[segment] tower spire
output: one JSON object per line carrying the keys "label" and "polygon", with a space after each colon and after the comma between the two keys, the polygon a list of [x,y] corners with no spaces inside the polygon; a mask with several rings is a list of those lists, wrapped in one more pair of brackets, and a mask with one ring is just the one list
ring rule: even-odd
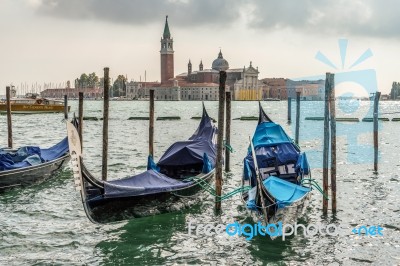
{"label": "tower spire", "polygon": [[168,24],[168,16],[166,16],[164,29],[163,36],[161,40],[161,48],[160,52],[161,58],[161,83],[163,84],[169,80],[174,77],[174,58],[173,53],[174,55],[173,44],[173,40],[171,36]]}
{"label": "tower spire", "polygon": [[221,50],[221,48],[218,55],[218,58],[223,58]]}
{"label": "tower spire", "polygon": [[169,29],[168,22],[168,14],[166,17],[164,30],[163,34],[163,38],[168,38],[168,40],[171,36]]}

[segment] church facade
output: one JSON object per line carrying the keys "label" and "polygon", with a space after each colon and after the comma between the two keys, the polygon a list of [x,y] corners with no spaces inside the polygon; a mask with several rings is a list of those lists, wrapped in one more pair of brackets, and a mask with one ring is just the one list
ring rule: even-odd
{"label": "church facade", "polygon": [[165,22],[163,35],[161,39],[160,60],[161,78],[161,82],[139,82],[135,81],[127,82],[127,98],[142,99],[148,98],[150,89],[155,90],[155,100],[218,100],[219,88],[219,73],[218,69],[226,69],[227,76],[226,85],[231,92],[232,100],[260,100],[269,97],[268,87],[257,79],[259,74],[258,67],[254,68],[251,61],[248,67],[229,69],[229,62],[223,58],[222,50],[220,50],[216,59],[214,60],[210,69],[204,69],[202,60],[200,62],[197,70],[193,70],[192,64],[190,58],[187,67],[187,72],[174,76],[174,60],[173,39],[170,32],[168,22],[168,15]]}

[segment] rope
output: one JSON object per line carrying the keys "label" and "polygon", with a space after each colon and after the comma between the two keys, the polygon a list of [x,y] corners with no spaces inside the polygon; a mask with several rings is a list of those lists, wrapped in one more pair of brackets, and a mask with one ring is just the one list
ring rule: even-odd
{"label": "rope", "polygon": [[229,153],[233,153],[234,151],[233,147],[225,142],[227,141],[225,140],[224,139],[223,143],[226,148],[231,152]]}
{"label": "rope", "polygon": [[251,187],[249,186],[242,186],[229,192],[224,195],[220,196],[216,194],[216,189],[212,186],[206,181],[200,178],[193,177],[189,177],[184,180],[190,181],[189,180],[194,182],[211,195],[217,198],[216,202],[219,202],[230,198],[239,193],[247,192],[247,191],[251,189]]}
{"label": "rope", "polygon": [[310,183],[307,184],[310,185],[317,189],[323,196],[325,199],[329,200],[328,196],[324,193],[322,189],[319,185],[315,180],[316,179],[309,179],[303,179],[301,183],[303,184],[305,181]]}

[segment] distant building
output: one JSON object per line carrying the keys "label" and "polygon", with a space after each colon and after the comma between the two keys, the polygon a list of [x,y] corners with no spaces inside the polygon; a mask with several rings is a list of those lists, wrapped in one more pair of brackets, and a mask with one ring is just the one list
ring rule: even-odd
{"label": "distant building", "polygon": [[88,98],[99,98],[103,97],[103,88],[81,88],[77,89],[71,88],[56,88],[54,89],[47,89],[43,91],[40,92],[41,97],[48,98],[62,98],[65,96],[63,95],[68,95],[68,98],[78,98],[79,96],[79,92],[83,92],[85,97]]}
{"label": "distant building", "polygon": [[293,99],[297,98],[296,97],[296,91],[300,91],[302,100],[324,100],[324,92],[325,80],[320,80],[312,81],[308,80],[294,81],[289,79],[279,78],[266,78],[261,80],[261,81],[266,87],[265,91],[268,92],[268,98],[273,98],[282,100],[286,100],[289,96]]}
{"label": "distant building", "polygon": [[[225,68],[229,68],[229,62],[223,58],[221,49],[216,59],[214,60],[210,69],[205,70],[201,59],[198,70],[194,71],[189,58],[187,72],[174,76],[174,59],[173,40],[169,28],[167,16],[166,18],[163,35],[161,39],[160,59],[161,73],[161,82],[142,82],[135,81],[127,82],[127,98],[138,99],[148,98],[150,89],[155,90],[155,100],[218,100],[219,88],[219,71],[215,69]],[[232,92],[232,96],[233,100],[261,100],[266,95],[267,87],[258,80],[259,68],[253,68],[251,61],[249,67],[226,69],[227,75],[226,85]]]}

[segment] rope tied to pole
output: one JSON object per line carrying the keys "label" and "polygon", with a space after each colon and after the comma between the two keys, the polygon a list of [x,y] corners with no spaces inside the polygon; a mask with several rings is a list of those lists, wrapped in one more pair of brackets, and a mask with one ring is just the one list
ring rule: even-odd
{"label": "rope tied to pole", "polygon": [[226,140],[224,140],[223,145],[224,143],[224,147],[228,148],[226,149],[230,151],[230,153],[233,153],[234,151],[233,147],[231,145],[227,144]]}
{"label": "rope tied to pole", "polygon": [[312,179],[311,178],[307,179],[303,179],[301,183],[303,186],[303,184],[307,184],[310,185],[318,190],[323,196],[326,200],[329,200],[328,196],[324,193],[322,189],[319,185],[315,180],[316,179]]}
{"label": "rope tied to pole", "polygon": [[194,182],[211,195],[217,198],[217,201],[221,201],[226,200],[230,198],[239,193],[248,192],[251,188],[250,186],[242,186],[229,192],[224,195],[219,196],[216,192],[216,189],[213,187],[206,181],[196,177],[189,177],[183,180],[186,181],[190,181]]}

